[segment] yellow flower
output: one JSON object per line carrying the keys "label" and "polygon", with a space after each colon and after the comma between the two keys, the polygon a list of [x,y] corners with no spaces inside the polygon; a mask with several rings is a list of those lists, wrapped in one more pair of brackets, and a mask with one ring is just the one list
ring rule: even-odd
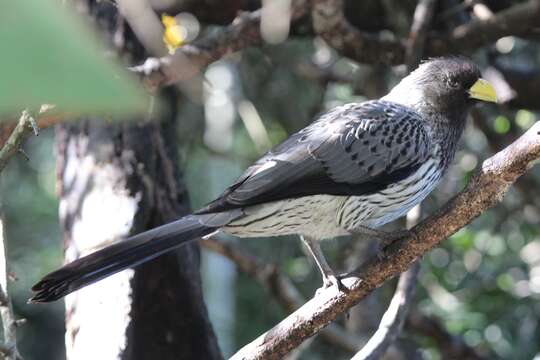
{"label": "yellow flower", "polygon": [[175,50],[183,45],[185,39],[184,34],[184,30],[176,21],[175,17],[169,16],[163,13],[162,18],[162,22],[165,28],[163,35],[163,40],[168,49],[170,54],[174,54]]}

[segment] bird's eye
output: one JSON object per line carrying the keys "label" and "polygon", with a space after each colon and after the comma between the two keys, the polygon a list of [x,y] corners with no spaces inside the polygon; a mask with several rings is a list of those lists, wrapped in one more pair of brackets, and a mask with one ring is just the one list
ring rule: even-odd
{"label": "bird's eye", "polygon": [[448,78],[447,81],[448,85],[452,88],[459,88],[459,81],[458,83],[457,79],[453,78]]}

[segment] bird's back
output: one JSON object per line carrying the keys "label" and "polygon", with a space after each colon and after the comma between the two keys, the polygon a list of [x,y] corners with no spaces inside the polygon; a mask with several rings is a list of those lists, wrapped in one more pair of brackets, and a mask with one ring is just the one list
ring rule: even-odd
{"label": "bird's back", "polygon": [[417,113],[402,105],[386,101],[377,100],[339,107],[323,115],[314,123],[297,133],[267,154],[251,167],[220,197],[199,213],[210,213],[242,208],[246,216],[231,223],[223,230],[238,236],[266,236],[290,234],[304,234],[317,238],[333,237],[347,234],[349,230],[357,226],[377,227],[402,215],[429,194],[440,178],[444,170],[437,158],[436,145],[431,143],[425,120]]}
{"label": "bird's back", "polygon": [[405,106],[387,101],[374,100],[361,103],[349,104],[335,108],[324,114],[309,126],[296,133],[266,154],[246,170],[243,175],[215,200],[196,213],[200,214],[218,212],[286,199],[317,195],[360,195],[378,191],[408,176],[427,160],[433,148],[429,138],[426,123],[419,114]]}

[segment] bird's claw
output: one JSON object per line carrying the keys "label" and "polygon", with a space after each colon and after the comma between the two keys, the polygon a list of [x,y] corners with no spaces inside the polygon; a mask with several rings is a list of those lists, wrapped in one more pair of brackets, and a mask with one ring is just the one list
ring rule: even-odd
{"label": "bird's claw", "polygon": [[329,288],[334,287],[340,292],[347,293],[349,292],[349,289],[343,284],[341,280],[344,276],[345,275],[338,275],[330,274],[323,277],[323,286],[316,291],[316,295],[317,295],[321,292]]}

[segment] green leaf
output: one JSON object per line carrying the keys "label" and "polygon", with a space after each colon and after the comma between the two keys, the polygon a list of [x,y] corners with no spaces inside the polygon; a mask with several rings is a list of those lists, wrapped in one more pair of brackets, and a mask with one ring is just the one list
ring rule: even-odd
{"label": "green leaf", "polygon": [[501,115],[496,117],[494,125],[495,131],[500,134],[504,134],[508,132],[510,129],[511,124],[507,117]]}
{"label": "green leaf", "polygon": [[516,122],[521,128],[525,130],[531,127],[535,121],[536,119],[534,113],[531,112],[523,109],[520,109],[516,114],[516,119],[515,117]]}
{"label": "green leaf", "polygon": [[84,19],[71,8],[70,3],[51,0],[0,0],[0,42],[1,46],[0,67],[2,74],[0,82],[0,115],[17,114],[24,108],[37,108],[44,103],[57,105],[57,111],[78,114],[82,113],[118,115],[127,115],[142,112],[146,108],[150,96],[145,94],[137,80],[111,58],[111,51],[107,52],[96,34],[92,33]]}

